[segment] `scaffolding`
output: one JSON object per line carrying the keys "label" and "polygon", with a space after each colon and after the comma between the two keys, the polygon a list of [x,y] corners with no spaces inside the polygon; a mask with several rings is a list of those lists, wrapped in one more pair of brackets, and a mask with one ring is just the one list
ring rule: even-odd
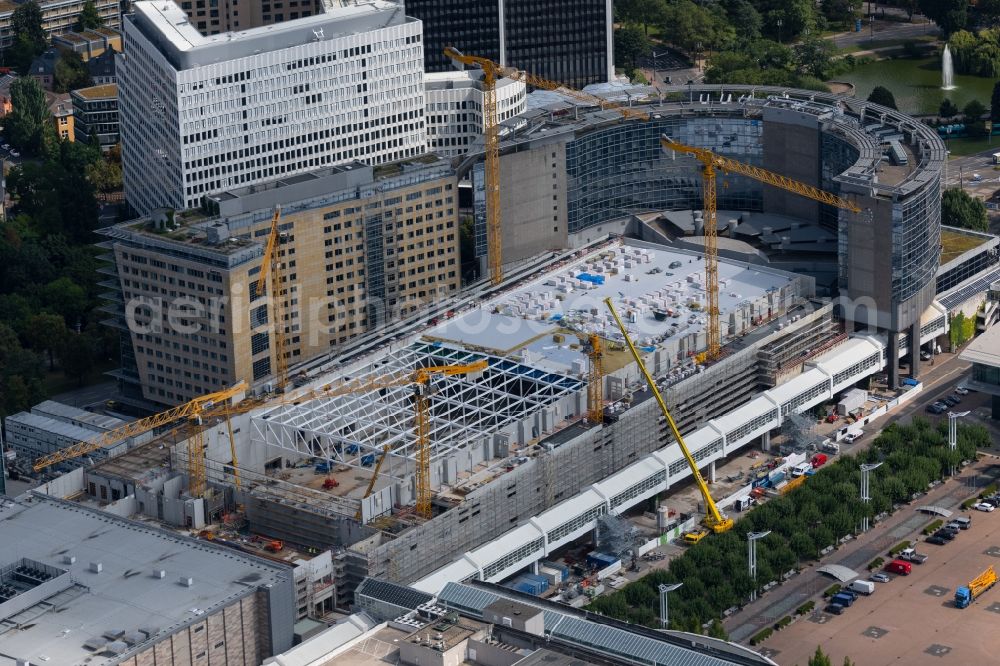
{"label": "scaffolding", "polygon": [[[580,380],[506,359],[434,343],[418,342],[380,358],[359,372],[351,373],[350,381],[365,381],[369,378],[404,377],[421,368],[470,363],[486,358],[490,365],[480,373],[447,377],[435,376],[429,381],[431,396],[427,430],[431,443],[431,462],[465,448],[490,442],[493,436],[549,407],[559,411],[556,403],[582,392],[585,384]],[[255,415],[251,420],[252,440],[306,456],[311,456],[356,468],[373,466],[377,456],[389,447],[381,472],[391,478],[401,480],[412,472],[417,450],[413,418],[413,387],[401,386],[359,394],[316,399],[296,405],[282,405]],[[533,431],[529,439],[543,434]]]}

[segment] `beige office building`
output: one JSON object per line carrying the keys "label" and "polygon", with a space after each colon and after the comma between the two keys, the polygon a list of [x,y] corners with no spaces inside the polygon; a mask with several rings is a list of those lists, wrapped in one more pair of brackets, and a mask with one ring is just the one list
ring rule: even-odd
{"label": "beige office building", "polygon": [[208,197],[205,208],[178,212],[164,211],[103,230],[109,263],[105,311],[113,316],[105,322],[122,330],[122,368],[117,372],[126,394],[165,404],[179,403],[243,380],[261,387],[272,381],[276,367],[273,305],[255,289],[275,206],[280,206],[281,323],[288,367],[331,351],[378,326],[411,313],[436,298],[455,293],[460,285],[457,179],[449,164],[434,155],[373,168],[359,163],[323,169]]}

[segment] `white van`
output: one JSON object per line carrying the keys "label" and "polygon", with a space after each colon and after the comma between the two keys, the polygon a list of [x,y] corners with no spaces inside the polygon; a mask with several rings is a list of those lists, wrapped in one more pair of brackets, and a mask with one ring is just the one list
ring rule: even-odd
{"label": "white van", "polygon": [[803,462],[791,469],[791,475],[793,478],[802,476],[809,472],[813,469],[811,462]]}
{"label": "white van", "polygon": [[853,591],[866,596],[873,594],[875,587],[874,583],[872,581],[859,579],[850,583],[849,588]]}

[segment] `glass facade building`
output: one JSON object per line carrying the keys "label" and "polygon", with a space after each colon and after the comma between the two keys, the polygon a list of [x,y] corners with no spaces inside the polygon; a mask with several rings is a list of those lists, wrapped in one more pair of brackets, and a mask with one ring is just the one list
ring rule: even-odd
{"label": "glass facade building", "polygon": [[[701,165],[689,156],[666,153],[660,146],[660,136],[665,134],[685,144],[708,148],[719,154],[729,156],[749,164],[760,165],[763,159],[762,120],[743,118],[673,118],[618,124],[579,136],[568,144],[566,151],[568,226],[570,234],[634,212],[700,208],[702,204]],[[718,209],[761,211],[763,186],[758,182],[741,176],[721,175],[719,179]]]}
{"label": "glass facade building", "polygon": [[610,59],[611,3],[603,0],[461,0],[406,0],[406,13],[423,21],[426,72],[450,71],[453,64],[442,54],[445,47],[452,46],[467,54],[482,56],[576,88],[607,81],[611,70]]}

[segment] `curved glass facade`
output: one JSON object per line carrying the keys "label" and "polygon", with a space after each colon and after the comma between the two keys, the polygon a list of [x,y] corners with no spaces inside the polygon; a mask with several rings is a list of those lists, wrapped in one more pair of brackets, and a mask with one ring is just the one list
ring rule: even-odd
{"label": "curved glass facade", "polygon": [[934,281],[939,264],[941,240],[941,197],[939,180],[935,179],[910,197],[893,203],[892,295],[894,302],[905,301],[918,292],[927,284]]}
{"label": "curved glass facade", "polygon": [[[683,118],[674,117],[616,124],[580,135],[568,143],[566,148],[568,229],[571,233],[636,212],[700,208],[702,204],[702,181],[700,164],[690,157],[665,153],[658,142],[662,133],[688,145],[708,148],[719,154],[729,156],[749,164],[763,165],[762,120],[737,117]],[[719,176],[718,209],[761,211],[763,186],[754,180],[739,176]]]}

